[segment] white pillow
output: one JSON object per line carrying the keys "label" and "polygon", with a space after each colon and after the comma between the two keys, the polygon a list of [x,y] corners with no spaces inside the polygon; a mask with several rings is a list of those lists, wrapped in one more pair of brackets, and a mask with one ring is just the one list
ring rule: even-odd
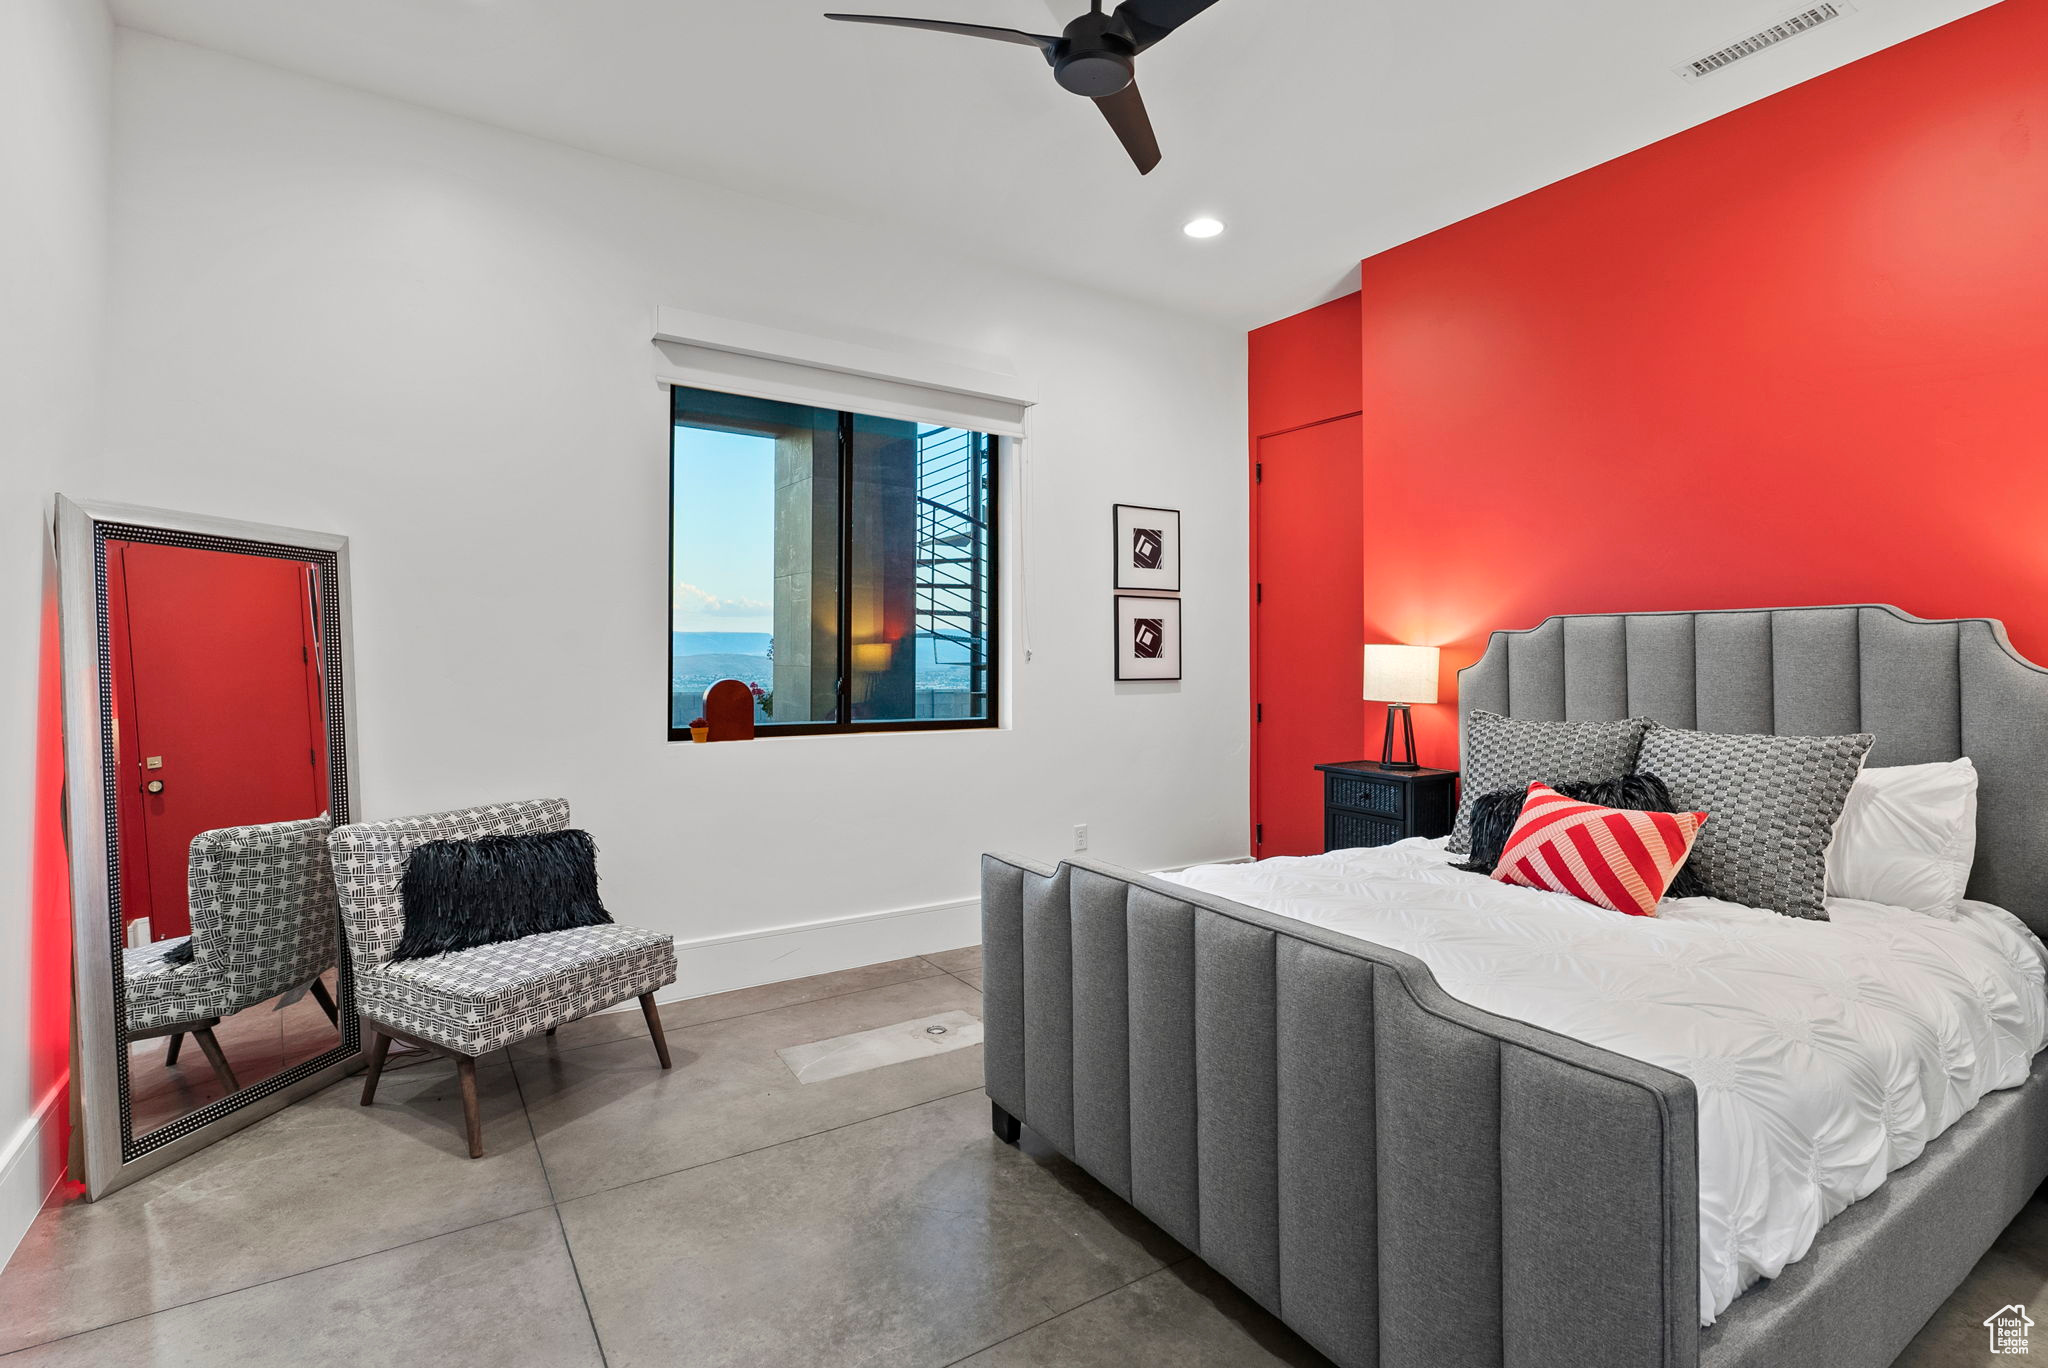
{"label": "white pillow", "polygon": [[1944,918],[1954,917],[1967,885],[1975,854],[1978,774],[1968,757],[1951,762],[1863,769],[1849,793],[1827,857],[1827,896],[1878,902]]}

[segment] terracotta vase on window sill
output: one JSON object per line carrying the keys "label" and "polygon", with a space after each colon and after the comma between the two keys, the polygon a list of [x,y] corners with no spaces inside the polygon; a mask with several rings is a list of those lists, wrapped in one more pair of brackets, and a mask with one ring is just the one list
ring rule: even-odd
{"label": "terracotta vase on window sill", "polygon": [[725,679],[712,684],[704,696],[703,720],[708,726],[709,734],[705,739],[715,742],[751,740],[755,737],[755,696],[748,684],[734,679]]}
{"label": "terracotta vase on window sill", "polygon": [[707,720],[700,716],[688,725],[693,743],[704,743],[709,741],[710,735],[710,730]]}

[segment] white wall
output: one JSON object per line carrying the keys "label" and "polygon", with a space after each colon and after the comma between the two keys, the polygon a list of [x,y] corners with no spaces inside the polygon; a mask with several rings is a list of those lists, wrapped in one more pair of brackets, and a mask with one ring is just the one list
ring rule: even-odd
{"label": "white wall", "polygon": [[[0,1099],[0,1263],[13,1248],[61,1171],[67,1011],[66,916],[59,866],[37,865],[32,852],[59,848],[48,825],[37,843],[37,693],[44,580],[43,530],[50,494],[87,467],[93,455],[105,264],[109,24],[100,0],[8,0],[0,6],[0,834]],[[57,776],[46,768],[41,777],[46,796]]]}
{"label": "white wall", "polygon": [[[1087,821],[1095,856],[1149,869],[1243,854],[1247,844],[1243,337],[1224,328],[1024,276],[856,226],[124,30],[117,39],[110,434],[97,496],[346,532],[353,542],[363,811],[372,817],[559,791],[599,840],[607,901],[620,919],[671,930],[687,949],[679,994],[709,991],[972,941],[977,853],[989,848],[1058,856]],[[795,739],[698,748],[666,742],[666,393],[653,382],[652,314],[661,303],[858,341],[890,340],[1013,359],[1039,403],[1030,416],[1028,539],[1009,548],[1008,574],[1028,567],[1031,659],[1008,673],[1014,727],[999,732]],[[1111,682],[1110,505],[1119,500],[1184,509],[1186,682],[1119,687]],[[907,909],[929,910],[784,937],[744,939],[766,929]],[[941,173],[903,194],[946,194]]]}

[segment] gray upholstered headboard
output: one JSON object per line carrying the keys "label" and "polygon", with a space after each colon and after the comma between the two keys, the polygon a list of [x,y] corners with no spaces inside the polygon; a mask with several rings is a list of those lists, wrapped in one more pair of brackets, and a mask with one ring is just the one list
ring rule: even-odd
{"label": "gray upholstered headboard", "polygon": [[1480,661],[1460,672],[1461,734],[1473,708],[1537,720],[1594,720],[1646,715],[1669,725],[1719,732],[1819,735],[1866,731],[1877,737],[1866,763],[1879,766],[1970,758],[1980,772],[1979,843],[1969,895],[2008,908],[2048,938],[2048,672],[2014,652],[1999,621],[1989,619],[1925,620],[1884,604],[1798,608],[1558,616],[1525,631],[1495,631]]}

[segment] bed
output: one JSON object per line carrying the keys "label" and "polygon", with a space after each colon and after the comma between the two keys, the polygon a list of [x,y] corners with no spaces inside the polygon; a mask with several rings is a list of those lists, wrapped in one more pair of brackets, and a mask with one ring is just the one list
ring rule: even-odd
{"label": "bed", "polygon": [[[1874,1368],[1887,1366],[2048,1175],[2048,1055],[2029,1055],[2041,1002],[2006,1006],[2024,1017],[1955,1107],[1962,1117],[1854,1188],[1860,1198],[1799,1239],[1806,1253],[1719,1307],[1702,1268],[1702,1136],[1700,1089],[1684,1074],[1522,1018],[1545,1014],[1506,996],[1486,1010],[1448,991],[1390,923],[1309,916],[1256,888],[1198,872],[1179,884],[1081,860],[1053,866],[992,854],[983,865],[987,1085],[999,1134],[1025,1123],[1346,1368],[1448,1364]],[[1528,631],[1499,633],[1460,679],[1459,708],[1554,722],[1647,716],[1700,731],[1813,735],[1873,732],[1872,767],[1971,757],[1980,775],[1978,846],[1968,897],[2007,910],[2037,934],[2048,928],[2048,673],[2018,657],[1991,620],[1927,621],[1878,605],[1554,618]],[[1372,858],[1409,861],[1408,875],[1427,885],[1446,861],[1411,842]],[[2008,918],[2002,943],[2021,967],[2030,939]],[[1997,942],[2000,913],[1984,912],[1984,935]]]}

